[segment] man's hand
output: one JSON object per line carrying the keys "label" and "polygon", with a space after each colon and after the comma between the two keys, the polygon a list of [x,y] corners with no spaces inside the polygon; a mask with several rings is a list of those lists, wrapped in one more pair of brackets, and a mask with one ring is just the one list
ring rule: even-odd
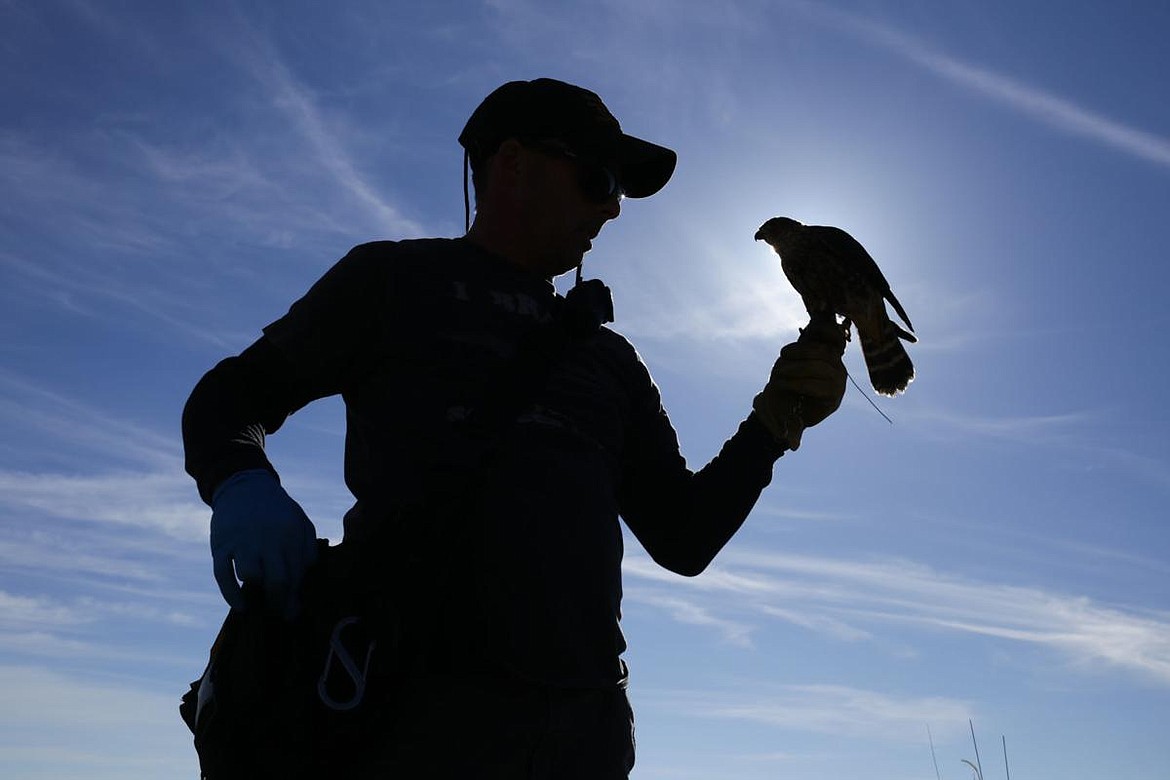
{"label": "man's hand", "polygon": [[781,351],[765,387],[754,399],[753,408],[761,420],[777,440],[792,450],[798,449],[804,429],[818,424],[839,408],[844,393],[847,374],[841,359],[845,346],[846,332],[831,312],[824,312],[813,316],[796,341],[785,346]]}
{"label": "man's hand", "polygon": [[305,573],[317,557],[315,528],[300,506],[289,496],[272,473],[265,469],[253,469],[240,472],[228,478],[216,490],[212,500],[213,509],[210,538],[215,579],[225,600],[232,608],[241,609],[246,607],[239,581],[254,582],[262,586],[267,608],[290,619],[298,612],[298,590]]}

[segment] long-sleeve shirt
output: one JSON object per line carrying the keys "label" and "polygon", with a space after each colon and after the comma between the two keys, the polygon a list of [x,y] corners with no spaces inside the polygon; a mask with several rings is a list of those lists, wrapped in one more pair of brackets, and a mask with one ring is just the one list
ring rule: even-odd
{"label": "long-sleeve shirt", "polygon": [[[195,388],[183,416],[187,466],[206,501],[222,479],[243,468],[272,468],[263,451],[264,434],[275,432],[289,414],[314,399],[340,393],[346,408],[345,481],[356,502],[344,520],[346,542],[423,546],[412,588],[440,592],[442,641],[458,642],[525,676],[557,685],[595,687],[621,683],[625,643],[620,629],[622,537],[619,517],[657,563],[684,576],[699,574],[747,518],[783,450],[752,413],[714,459],[697,473],[688,468],[656,387],[644,363],[628,340],[607,327],[568,343],[539,387],[525,389],[523,406],[498,430],[486,435],[471,421],[501,385],[524,340],[554,321],[565,303],[548,280],[533,275],[461,238],[370,243],[355,247],[240,356],[220,362]],[[418,535],[418,526],[445,526],[436,533]]]}

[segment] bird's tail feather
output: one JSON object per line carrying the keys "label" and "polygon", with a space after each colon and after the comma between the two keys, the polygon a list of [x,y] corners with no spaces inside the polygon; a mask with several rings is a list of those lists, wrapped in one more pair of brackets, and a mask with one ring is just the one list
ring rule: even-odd
{"label": "bird's tail feather", "polygon": [[[914,377],[914,366],[900,340],[909,334],[890,320],[886,319],[877,335],[859,330],[859,340],[873,387],[879,394],[893,396],[905,390]],[[912,335],[909,340],[914,341]]]}

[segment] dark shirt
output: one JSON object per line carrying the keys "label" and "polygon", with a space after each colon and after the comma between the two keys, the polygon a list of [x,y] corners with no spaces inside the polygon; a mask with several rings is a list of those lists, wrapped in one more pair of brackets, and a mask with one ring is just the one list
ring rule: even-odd
{"label": "dark shirt", "polygon": [[[271,467],[262,453],[263,433],[276,431],[287,415],[315,398],[341,393],[346,409],[345,481],[357,501],[345,520],[345,538],[435,547],[422,553],[414,587],[442,594],[441,641],[459,643],[520,674],[558,686],[611,686],[622,680],[620,615],[622,540],[619,515],[654,559],[667,568],[689,576],[699,573],[740,526],[766,484],[781,449],[752,414],[713,461],[696,474],[688,469],[650,373],[628,341],[607,327],[568,343],[539,387],[524,389],[525,404],[498,430],[485,432],[476,415],[502,388],[522,343],[557,320],[565,303],[551,285],[460,238],[370,243],[354,248],[248,350],[214,368],[191,396],[183,421],[189,468],[206,500],[219,481],[240,468]],[[410,527],[438,523],[442,533],[419,537]]]}

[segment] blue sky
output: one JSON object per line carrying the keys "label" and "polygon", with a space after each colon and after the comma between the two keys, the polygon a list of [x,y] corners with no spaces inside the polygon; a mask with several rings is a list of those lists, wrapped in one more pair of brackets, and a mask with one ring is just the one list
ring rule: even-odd
{"label": "blue sky", "polygon": [[[943,779],[968,778],[973,719],[986,778],[1003,778],[1002,736],[1014,778],[1164,777],[1170,716],[1170,420],[1166,405],[1170,219],[1169,5],[1147,2],[666,2],[226,2],[176,3],[0,0],[0,600],[0,775],[7,778],[195,778],[195,756],[175,708],[225,611],[210,576],[206,510],[182,470],[178,415],[192,385],[217,360],[246,346],[350,246],[370,239],[459,234],[462,226],[460,127],[479,100],[502,81],[550,75],[598,90],[629,131],[678,149],[679,171],[660,196],[627,203],[588,256],[586,270],[614,287],[620,330],[634,340],[654,373],[692,466],[707,462],[746,412],[777,351],[801,323],[801,306],[754,229],[775,214],[849,229],[878,260],[918,329],[917,378],[905,396],[881,402],[891,427],[852,389],[840,411],[776,465],[774,482],[741,532],[703,576],[687,581],[658,569],[630,542],[625,619],[638,728],[638,778],[935,778],[927,727]],[[348,499],[341,482],[342,407],[329,400],[298,413],[269,444],[273,460],[322,533],[336,539]],[[865,377],[855,344],[846,365]]]}

